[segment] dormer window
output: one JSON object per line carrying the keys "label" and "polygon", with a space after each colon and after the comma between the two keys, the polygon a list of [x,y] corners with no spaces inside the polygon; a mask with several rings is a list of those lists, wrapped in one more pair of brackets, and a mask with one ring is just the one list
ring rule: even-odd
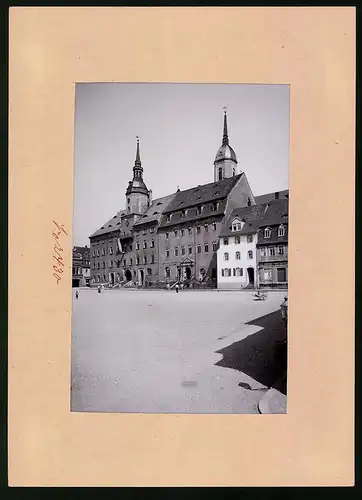
{"label": "dormer window", "polygon": [[182,210],[181,213],[181,218],[185,218],[187,212],[185,211],[187,210]]}
{"label": "dormer window", "polygon": [[198,206],[196,210],[197,214],[197,215],[201,215],[202,213],[202,208],[203,208],[202,206]]}
{"label": "dormer window", "polygon": [[166,215],[166,222],[170,222],[171,220],[171,215]]}
{"label": "dormer window", "polygon": [[215,203],[212,203],[211,207],[211,211],[217,211],[218,209],[218,202],[213,202]]}
{"label": "dormer window", "polygon": [[282,225],[280,225],[278,229],[278,237],[283,237],[285,234],[285,227]]}
{"label": "dormer window", "polygon": [[232,225],[232,231],[241,231],[241,223],[239,222],[234,222]]}
{"label": "dormer window", "polygon": [[271,237],[271,232],[270,228],[266,228],[264,231],[264,238],[266,238],[267,239]]}

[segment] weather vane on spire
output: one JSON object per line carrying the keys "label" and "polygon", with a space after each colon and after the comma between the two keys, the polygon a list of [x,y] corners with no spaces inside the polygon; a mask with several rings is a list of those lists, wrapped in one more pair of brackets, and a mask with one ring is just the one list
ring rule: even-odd
{"label": "weather vane on spire", "polygon": [[136,138],[138,144],[139,142],[139,136],[137,134]]}
{"label": "weather vane on spire", "polygon": [[227,112],[227,108],[225,105],[223,108],[224,112],[225,115]]}

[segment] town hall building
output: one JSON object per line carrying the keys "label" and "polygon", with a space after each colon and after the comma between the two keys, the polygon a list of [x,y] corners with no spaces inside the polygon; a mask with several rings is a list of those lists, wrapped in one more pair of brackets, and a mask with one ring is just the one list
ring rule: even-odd
{"label": "town hall building", "polygon": [[125,195],[125,208],[118,212],[99,229],[90,236],[91,270],[91,285],[103,284],[111,287],[128,286],[171,286],[178,282],[188,285],[204,284],[205,286],[216,287],[218,274],[217,252],[219,247],[219,237],[225,222],[235,210],[245,207],[250,210],[256,203],[245,173],[239,167],[235,152],[229,143],[227,116],[224,110],[224,118],[222,143],[217,152],[213,166],[213,182],[174,192],[158,199],[152,199],[152,192],[145,184],[138,137],[136,147],[136,157],[133,169],[133,178],[129,182]]}

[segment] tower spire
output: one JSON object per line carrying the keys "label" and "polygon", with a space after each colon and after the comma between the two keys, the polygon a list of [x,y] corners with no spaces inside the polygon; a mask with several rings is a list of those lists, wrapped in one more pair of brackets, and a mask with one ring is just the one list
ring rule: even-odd
{"label": "tower spire", "polygon": [[141,166],[140,154],[139,145],[139,136],[136,136],[137,143],[136,152],[135,166]]}
{"label": "tower spire", "polygon": [[228,135],[227,120],[227,110],[225,106],[224,109],[224,120],[223,131],[223,135],[222,144],[224,145],[228,145],[229,143]]}

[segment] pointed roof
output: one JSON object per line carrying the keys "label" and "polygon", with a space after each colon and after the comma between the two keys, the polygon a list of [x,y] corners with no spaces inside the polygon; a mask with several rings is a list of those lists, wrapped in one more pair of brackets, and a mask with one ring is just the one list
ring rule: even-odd
{"label": "pointed roof", "polygon": [[228,131],[227,119],[226,108],[224,108],[223,134],[221,147],[218,150],[215,159],[214,163],[218,163],[227,160],[231,160],[237,164],[236,154],[233,149],[229,144]]}
{"label": "pointed roof", "polygon": [[228,145],[229,143],[228,135],[227,120],[227,112],[225,107],[224,110],[224,120],[223,135],[222,144],[224,145]]}
{"label": "pointed roof", "polygon": [[140,153],[139,142],[139,138],[140,137],[136,136],[137,144],[136,149],[136,153],[135,166],[137,166],[141,167]]}

